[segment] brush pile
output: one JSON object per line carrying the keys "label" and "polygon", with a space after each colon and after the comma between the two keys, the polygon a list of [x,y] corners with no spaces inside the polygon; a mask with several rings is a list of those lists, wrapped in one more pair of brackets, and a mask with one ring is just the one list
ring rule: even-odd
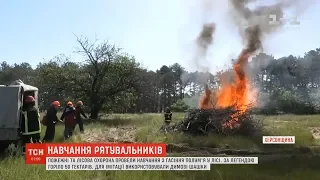
{"label": "brush pile", "polygon": [[186,115],[183,121],[173,124],[167,129],[169,130],[178,131],[186,133],[192,135],[206,135],[210,134],[229,135],[240,135],[251,136],[257,134],[261,129],[261,124],[258,120],[254,120],[249,111],[243,112],[238,111],[233,107],[227,107],[229,108],[217,109],[207,109],[209,110],[201,109],[191,109]]}

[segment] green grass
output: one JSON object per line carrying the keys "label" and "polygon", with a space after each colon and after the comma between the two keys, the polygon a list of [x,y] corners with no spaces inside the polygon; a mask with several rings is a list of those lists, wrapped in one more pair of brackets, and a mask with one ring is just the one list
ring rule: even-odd
{"label": "green grass", "polygon": [[[232,136],[226,137],[217,136],[203,137],[189,137],[179,133],[172,134],[166,135],[158,132],[159,127],[163,124],[159,117],[154,117],[149,119],[148,126],[142,127],[141,131],[137,135],[137,141],[148,142],[163,142],[170,143],[168,142],[179,143],[187,143],[193,146],[221,147],[227,145],[233,148],[251,148],[268,147],[261,145],[262,137],[255,137],[249,138]],[[315,127],[320,126],[319,116],[304,116],[286,115],[281,116],[256,116],[256,118],[262,121],[263,125],[263,135],[275,135],[296,136],[296,145],[307,146],[311,146],[320,145],[318,141],[313,140],[311,133],[308,127]],[[183,114],[177,113],[174,120],[178,120],[183,119]],[[284,145],[281,147],[290,147],[290,145]],[[273,146],[267,145],[271,148]]]}
{"label": "green grass", "polygon": [[[259,162],[259,165],[217,165],[211,166],[211,171],[76,171],[46,171],[45,166],[39,165],[24,165],[24,157],[10,156],[0,162],[0,175],[1,179],[26,179],[41,180],[48,179],[53,180],[76,179],[82,180],[91,179],[96,180],[100,179],[113,180],[135,180],[166,179],[189,180],[193,179],[197,180],[202,179],[207,180],[260,180],[279,179],[283,180],[320,179],[320,156],[308,156],[284,157],[276,160]],[[159,129],[163,121],[163,117],[161,114],[125,115],[114,114],[104,117],[104,120],[95,121],[85,125],[86,131],[92,131],[92,133],[99,129],[108,127],[133,126],[138,128],[135,138],[136,141],[143,142],[185,143],[195,147],[224,147],[227,145],[233,148],[262,149],[267,148],[261,144],[261,137],[218,137],[214,136],[206,137],[188,137],[178,133],[174,134],[163,134],[159,133]],[[264,125],[263,134],[268,135],[292,135],[296,136],[296,146],[306,146],[319,147],[319,141],[312,139],[311,133],[307,128],[320,126],[319,115],[308,116],[282,115],[284,116],[259,116],[255,117],[262,120]],[[59,142],[63,141],[63,125],[57,125],[55,141]],[[174,113],[174,120],[178,120],[182,119],[184,114],[180,113]],[[277,146],[271,145],[267,147],[289,148],[293,146],[285,145]],[[73,140],[75,142],[81,141],[80,136],[76,135]],[[78,126],[75,133],[78,134]]]}

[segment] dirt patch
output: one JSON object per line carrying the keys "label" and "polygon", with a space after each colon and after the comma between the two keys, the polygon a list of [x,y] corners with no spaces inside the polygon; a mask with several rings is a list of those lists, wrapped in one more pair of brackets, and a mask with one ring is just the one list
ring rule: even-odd
{"label": "dirt patch", "polygon": [[272,121],[275,123],[290,123],[288,122],[292,123],[292,121],[278,120]]}
{"label": "dirt patch", "polygon": [[320,127],[311,127],[309,128],[311,132],[314,139],[319,140],[320,140]]}
{"label": "dirt patch", "polygon": [[88,129],[85,133],[80,135],[80,137],[83,141],[88,142],[95,142],[102,143],[100,142],[107,143],[133,143],[135,140],[135,135],[137,131],[137,128],[131,127],[112,127],[106,128],[98,128]]}

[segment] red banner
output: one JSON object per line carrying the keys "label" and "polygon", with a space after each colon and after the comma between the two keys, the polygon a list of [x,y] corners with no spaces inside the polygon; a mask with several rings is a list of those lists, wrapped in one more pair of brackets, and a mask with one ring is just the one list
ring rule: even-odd
{"label": "red banner", "polygon": [[70,144],[65,143],[61,144],[26,144],[26,164],[46,164],[46,157],[166,157],[166,144],[147,144],[137,143],[123,144],[111,143],[113,144],[101,143],[96,144],[94,143],[80,143]]}

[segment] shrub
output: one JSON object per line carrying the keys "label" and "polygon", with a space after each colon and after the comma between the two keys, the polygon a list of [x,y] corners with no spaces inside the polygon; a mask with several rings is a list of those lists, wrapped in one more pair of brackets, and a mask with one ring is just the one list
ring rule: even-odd
{"label": "shrub", "polygon": [[189,108],[189,106],[182,100],[178,100],[176,103],[172,104],[170,108],[171,108],[172,111],[177,112],[184,112],[188,110]]}
{"label": "shrub", "polygon": [[284,113],[299,114],[313,114],[317,112],[315,105],[311,102],[310,102],[308,97],[304,97],[294,91],[285,90],[283,89],[279,89],[270,94],[268,94],[264,93],[260,98],[260,102],[264,103],[257,112],[263,114],[277,114],[280,112]]}

